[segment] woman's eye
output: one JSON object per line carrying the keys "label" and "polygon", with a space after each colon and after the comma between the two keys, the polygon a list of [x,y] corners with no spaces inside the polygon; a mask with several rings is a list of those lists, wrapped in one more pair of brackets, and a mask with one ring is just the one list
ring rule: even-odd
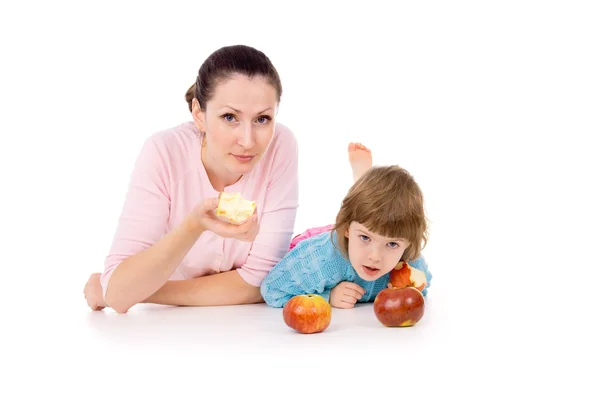
{"label": "woman's eye", "polygon": [[264,124],[268,123],[269,120],[271,120],[271,118],[267,116],[262,116],[257,119],[257,120],[259,124]]}
{"label": "woman's eye", "polygon": [[231,122],[235,121],[235,117],[231,114],[226,114],[222,116],[226,121]]}

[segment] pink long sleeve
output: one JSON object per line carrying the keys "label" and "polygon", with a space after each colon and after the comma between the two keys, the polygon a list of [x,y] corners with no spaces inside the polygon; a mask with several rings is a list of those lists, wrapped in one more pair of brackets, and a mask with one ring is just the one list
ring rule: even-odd
{"label": "pink long sleeve", "polygon": [[241,276],[250,284],[258,287],[272,267],[284,257],[289,248],[289,244],[293,234],[298,203],[299,188],[298,183],[298,152],[296,139],[290,134],[290,138],[276,148],[272,167],[273,172],[266,188],[266,196],[264,201],[260,223],[260,231],[251,248],[247,262],[238,270]]}
{"label": "pink long sleeve", "polygon": [[105,260],[105,269],[101,277],[101,284],[105,295],[109,279],[118,264],[125,259],[150,247],[166,233],[170,204],[168,188],[168,174],[164,164],[165,155],[158,146],[155,137],[150,137],[144,144],[134,166],[121,214],[109,254]]}
{"label": "pink long sleeve", "polygon": [[[206,198],[217,197],[219,193],[211,185],[202,162],[198,133],[193,122],[188,122],[154,134],[146,140],[135,163],[119,221],[109,253],[106,257],[101,282],[104,294],[114,271],[123,260],[152,246],[167,233],[182,222],[195,206]],[[256,201],[260,227],[259,235],[253,243],[223,238],[209,231],[203,233],[169,279],[188,279],[236,269],[249,284],[258,286],[269,271],[287,252],[293,232],[298,204],[298,155],[297,142],[292,132],[285,126],[277,124],[271,145],[251,173],[243,176],[238,182],[225,188],[225,192],[239,192],[246,198]]]}

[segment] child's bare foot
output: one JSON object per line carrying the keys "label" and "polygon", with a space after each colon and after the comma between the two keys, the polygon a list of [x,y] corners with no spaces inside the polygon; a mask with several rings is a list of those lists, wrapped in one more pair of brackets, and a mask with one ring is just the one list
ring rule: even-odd
{"label": "child's bare foot", "polygon": [[355,182],[370,168],[372,167],[372,155],[370,150],[361,143],[350,143],[348,146],[348,155],[350,164],[352,169],[353,177]]}

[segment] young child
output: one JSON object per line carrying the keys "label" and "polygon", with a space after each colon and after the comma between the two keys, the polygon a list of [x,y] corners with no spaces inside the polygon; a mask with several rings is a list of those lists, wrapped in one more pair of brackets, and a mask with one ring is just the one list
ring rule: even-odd
{"label": "young child", "polygon": [[405,261],[418,272],[422,272],[427,283],[421,294],[426,295],[432,278],[421,251],[427,241],[427,226],[421,190],[410,174],[405,170],[397,166],[372,167],[371,151],[361,144],[350,143],[348,148],[350,161],[355,181],[343,201],[334,224],[309,230],[293,239],[288,253],[269,273],[261,284],[261,293],[267,305],[274,307],[283,307],[293,296],[310,293],[322,295],[334,308],[353,308],[356,303],[372,302],[380,291],[389,286],[389,272],[401,261]]}

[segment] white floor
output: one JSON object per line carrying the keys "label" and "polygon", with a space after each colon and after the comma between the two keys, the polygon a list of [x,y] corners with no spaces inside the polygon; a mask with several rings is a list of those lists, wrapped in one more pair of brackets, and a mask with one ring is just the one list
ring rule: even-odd
{"label": "white floor", "polygon": [[[553,314],[551,301],[544,309],[534,301],[506,301],[505,309],[496,301],[440,286],[427,297],[425,315],[417,325],[409,328],[384,328],[374,317],[372,304],[363,304],[351,310],[334,309],[330,327],[321,334],[300,335],[284,324],[281,310],[261,305],[195,308],[182,308],[152,305],[137,305],[128,314],[120,315],[109,309],[95,312],[86,309],[82,298],[60,308],[45,304],[36,310],[18,312],[5,324],[10,336],[3,352],[9,375],[1,387],[10,390],[13,385],[24,395],[73,392],[81,396],[117,397],[124,396],[201,396],[209,392],[214,396],[238,396],[255,391],[262,397],[297,396],[383,396],[387,395],[444,396],[453,392],[464,396],[525,396],[558,392],[567,396],[598,396],[598,359],[597,328],[586,318],[572,317],[565,305]],[[597,313],[578,314],[597,318]]]}

